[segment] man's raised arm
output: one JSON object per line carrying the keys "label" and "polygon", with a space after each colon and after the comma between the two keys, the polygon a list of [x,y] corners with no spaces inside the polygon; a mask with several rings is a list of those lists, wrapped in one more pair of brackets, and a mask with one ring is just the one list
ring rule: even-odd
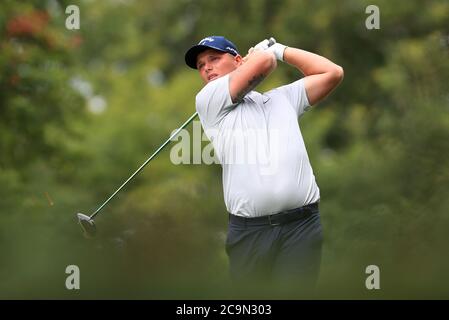
{"label": "man's raised arm", "polygon": [[254,50],[244,58],[241,65],[237,69],[230,73],[229,82],[229,89],[233,104],[234,103],[240,102],[246,94],[252,90],[276,68],[277,64],[276,59],[273,53],[260,50]]}
{"label": "man's raised arm", "polygon": [[304,50],[288,47],[283,51],[283,60],[299,69],[305,76],[304,83],[310,105],[313,105],[324,99],[342,80],[344,75],[343,68],[327,59],[316,54]]}

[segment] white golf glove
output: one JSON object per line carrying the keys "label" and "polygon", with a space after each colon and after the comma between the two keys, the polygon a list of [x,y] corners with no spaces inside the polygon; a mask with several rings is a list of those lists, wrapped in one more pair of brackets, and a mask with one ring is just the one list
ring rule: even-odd
{"label": "white golf glove", "polygon": [[256,50],[266,50],[269,46],[269,41],[268,39],[264,39],[264,40],[260,42],[252,48],[254,48]]}
{"label": "white golf glove", "polygon": [[288,47],[279,43],[276,43],[266,49],[266,51],[268,51],[273,52],[277,60],[284,61],[283,57],[284,55],[284,51]]}
{"label": "white golf glove", "polygon": [[269,46],[269,41],[270,40],[266,39],[256,44],[258,45],[254,46],[254,50],[266,50],[274,53],[275,56],[277,60],[283,61],[284,50],[288,47],[279,43],[276,43],[271,46]]}

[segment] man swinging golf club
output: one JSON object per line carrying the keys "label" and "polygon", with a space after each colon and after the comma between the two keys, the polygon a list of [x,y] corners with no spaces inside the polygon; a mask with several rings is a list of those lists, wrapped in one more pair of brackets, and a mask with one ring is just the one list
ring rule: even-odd
{"label": "man swinging golf club", "polygon": [[[185,61],[188,66],[197,70],[205,85],[196,97],[196,107],[203,129],[213,145],[217,157],[221,164],[225,205],[229,213],[229,223],[226,244],[226,251],[229,257],[231,277],[239,283],[266,283],[278,288],[288,288],[298,292],[307,292],[314,287],[319,273],[322,241],[322,231],[318,206],[320,194],[299,127],[298,118],[306,111],[323,99],[343,80],[343,69],[324,57],[299,49],[275,43],[274,39],[262,41],[242,57],[233,43],[222,36],[208,36],[185,53]],[[295,67],[306,76],[298,80],[264,93],[253,91],[277,66],[277,61],[283,61]],[[246,155],[265,155],[269,162],[277,161],[274,170],[266,171],[267,162],[234,161],[240,152]],[[256,139],[252,141],[246,132],[256,132]],[[245,134],[231,134],[241,131]]]}

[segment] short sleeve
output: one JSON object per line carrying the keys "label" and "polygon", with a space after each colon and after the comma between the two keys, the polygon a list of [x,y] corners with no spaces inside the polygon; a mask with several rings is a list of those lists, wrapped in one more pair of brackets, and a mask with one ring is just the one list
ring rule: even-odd
{"label": "short sleeve", "polygon": [[310,104],[306,92],[304,84],[304,78],[301,79],[287,85],[282,86],[276,89],[279,93],[283,94],[290,102],[296,112],[298,117],[306,111],[310,109]]}
{"label": "short sleeve", "polygon": [[208,127],[215,127],[229,112],[235,104],[232,103],[232,99],[229,90],[229,74],[208,83],[196,96],[196,109],[203,124],[204,124]]}

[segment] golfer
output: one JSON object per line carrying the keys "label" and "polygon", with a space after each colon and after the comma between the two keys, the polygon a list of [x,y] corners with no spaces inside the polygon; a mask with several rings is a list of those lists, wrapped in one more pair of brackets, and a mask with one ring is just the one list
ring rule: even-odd
{"label": "golfer", "polygon": [[[196,107],[203,129],[213,145],[215,153],[221,165],[225,205],[229,213],[229,223],[225,249],[229,258],[231,277],[239,283],[263,283],[277,288],[288,287],[298,292],[307,292],[314,287],[318,277],[321,257],[322,233],[319,211],[320,194],[308,156],[298,122],[303,113],[322,100],[343,80],[343,69],[322,56],[278,43],[268,47],[268,41],[261,42],[242,57],[233,43],[222,36],[209,36],[190,48],[185,55],[186,65],[198,71],[205,85],[196,97]],[[277,66],[279,60],[295,67],[304,74],[303,78],[263,93],[254,90]]]}

